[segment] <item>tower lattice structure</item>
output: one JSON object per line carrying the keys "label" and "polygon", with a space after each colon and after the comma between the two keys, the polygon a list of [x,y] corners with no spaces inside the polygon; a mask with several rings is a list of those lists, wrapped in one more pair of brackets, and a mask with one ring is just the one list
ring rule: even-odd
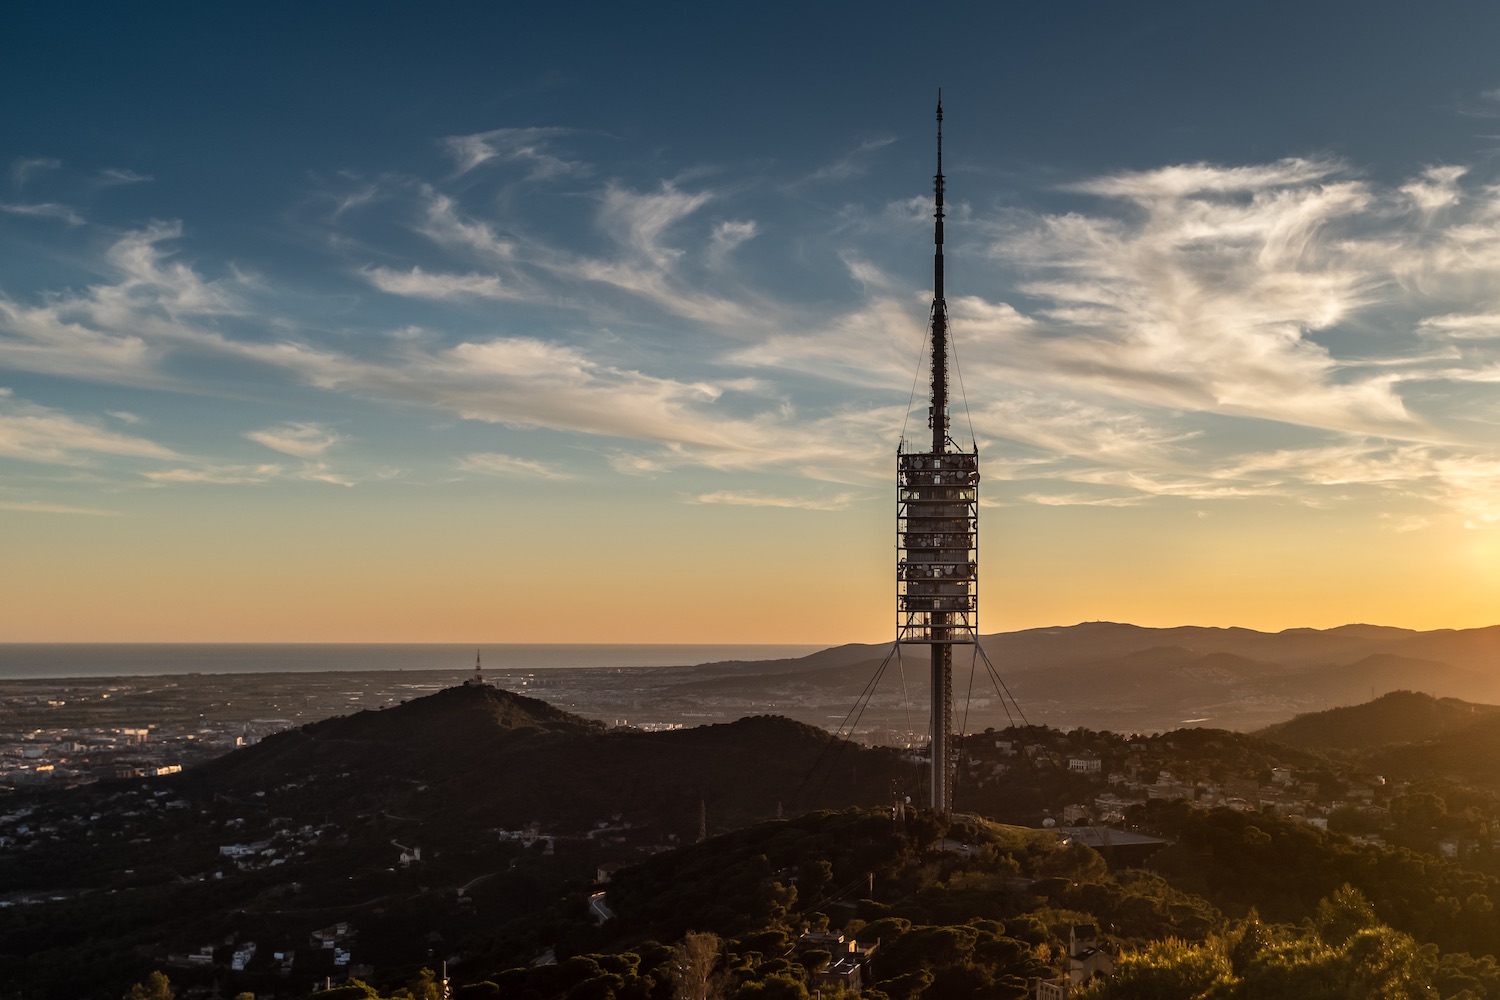
{"label": "tower lattice structure", "polygon": [[944,287],[944,177],[942,169],[942,106],[940,97],[937,110],[937,172],[935,176],[934,291],[930,317],[931,368],[930,451],[911,451],[904,439],[897,452],[897,643],[931,647],[931,808],[941,815],[951,814],[953,789],[952,704],[953,647],[978,642],[978,452],[957,447],[949,435],[948,321]]}

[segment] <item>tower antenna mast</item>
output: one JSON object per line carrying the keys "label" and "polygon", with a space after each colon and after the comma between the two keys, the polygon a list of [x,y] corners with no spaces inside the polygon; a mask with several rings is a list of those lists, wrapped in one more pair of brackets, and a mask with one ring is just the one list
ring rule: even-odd
{"label": "tower antenna mast", "polygon": [[931,403],[929,422],[932,432],[932,452],[937,455],[946,451],[949,421],[948,405],[947,340],[947,319],[944,282],[944,203],[945,181],[942,169],[942,133],[943,111],[939,89],[936,117],[937,171],[934,178],[935,201],[934,254],[934,293],[930,318],[930,329],[932,350]]}
{"label": "tower antenna mast", "polygon": [[937,109],[937,172],[935,176],[934,293],[930,316],[931,363],[930,452],[910,452],[904,439],[898,448],[897,515],[897,643],[929,646],[931,657],[931,773],[930,806],[939,815],[951,815],[953,787],[952,718],[952,646],[977,643],[978,454],[956,448],[949,438],[948,329],[944,281],[944,207],[945,181],[942,169],[942,107],[940,90]]}

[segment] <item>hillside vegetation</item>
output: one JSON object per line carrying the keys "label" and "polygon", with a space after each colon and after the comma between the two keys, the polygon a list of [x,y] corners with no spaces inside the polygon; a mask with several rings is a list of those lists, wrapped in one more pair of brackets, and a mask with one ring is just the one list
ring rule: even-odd
{"label": "hillside vegetation", "polygon": [[[854,747],[812,727],[773,716],[663,733],[608,729],[535,700],[480,685],[302,727],[180,776],[10,796],[12,845],[0,858],[0,936],[0,996],[118,997],[159,970],[179,989],[296,998],[327,979],[345,983],[331,997],[435,997],[440,963],[448,962],[453,996],[570,1000],[798,1000],[859,985],[871,1000],[1015,999],[1080,962],[1118,973],[1089,987],[1084,997],[1500,997],[1500,919],[1492,903],[1500,894],[1500,796],[1452,768],[1500,740],[1500,711],[1407,694],[1304,718],[1258,736],[1201,728],[1150,735],[1027,727],[970,734],[960,744],[959,816],[947,820],[902,804],[917,766],[892,752]],[[1138,798],[1117,822],[1148,846],[1130,855],[1111,845],[1109,858],[1041,823],[1067,809],[1134,788]],[[1098,761],[1097,771],[1076,773],[1071,761]],[[1231,673],[1242,663],[1209,653]]]}

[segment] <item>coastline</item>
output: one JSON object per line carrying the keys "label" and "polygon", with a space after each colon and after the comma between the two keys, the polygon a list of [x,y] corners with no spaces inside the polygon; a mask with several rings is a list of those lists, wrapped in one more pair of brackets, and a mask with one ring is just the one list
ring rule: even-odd
{"label": "coastline", "polygon": [[471,672],[476,648],[487,671],[695,666],[702,663],[773,660],[800,657],[827,647],[807,644],[622,644],[460,643],[420,644],[287,643],[0,643],[0,680],[165,676],[196,674],[359,672],[401,670]]}

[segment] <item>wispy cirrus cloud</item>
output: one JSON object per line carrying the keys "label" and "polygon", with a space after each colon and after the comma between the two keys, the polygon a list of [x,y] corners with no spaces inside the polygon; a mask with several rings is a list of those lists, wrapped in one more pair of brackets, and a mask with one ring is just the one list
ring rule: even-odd
{"label": "wispy cirrus cloud", "polygon": [[737,288],[739,297],[704,290],[702,276],[722,272],[729,255],[759,231],[754,220],[721,221],[692,234],[697,242],[688,250],[674,241],[673,235],[715,197],[711,190],[686,191],[667,181],[654,191],[639,191],[611,181],[595,193],[594,229],[608,245],[608,252],[589,252],[505,234],[495,222],[462,210],[452,196],[421,186],[422,215],[414,230],[474,268],[463,273],[433,273],[417,265],[407,271],[384,265],[363,267],[361,274],[384,292],[422,298],[457,298],[467,296],[522,301],[621,316],[623,302],[632,299],[679,318],[730,328],[755,319],[756,296]]}
{"label": "wispy cirrus cloud", "polygon": [[141,475],[153,484],[188,484],[249,485],[269,483],[281,477],[284,472],[283,467],[275,464],[245,465],[214,464],[195,467],[182,467],[146,471]]}
{"label": "wispy cirrus cloud", "polygon": [[848,509],[859,497],[854,493],[843,493],[826,497],[798,496],[782,496],[746,491],[714,491],[693,496],[686,501],[695,504],[723,505],[778,508],[823,511],[840,511]]}
{"label": "wispy cirrus cloud", "polygon": [[893,137],[879,137],[861,142],[853,150],[841,157],[820,167],[805,177],[795,182],[793,186],[811,185],[828,182],[845,181],[861,176],[868,172],[870,161],[870,154],[890,146],[897,140]]}
{"label": "wispy cirrus cloud", "polygon": [[176,456],[171,449],[145,438],[120,433],[60,411],[15,399],[10,390],[0,388],[0,457],[52,464],[69,465],[85,464],[94,457],[103,455],[139,459],[168,459]]}
{"label": "wispy cirrus cloud", "polygon": [[301,422],[293,422],[246,433],[245,437],[270,449],[296,457],[310,459],[317,458],[344,440],[343,436],[320,424]]}
{"label": "wispy cirrus cloud", "polygon": [[0,510],[31,513],[86,516],[97,517],[114,517],[121,516],[121,512],[104,509],[38,501],[12,501],[0,500]]}
{"label": "wispy cirrus cloud", "polygon": [[1458,181],[1468,172],[1468,168],[1461,166],[1438,166],[1425,169],[1421,176],[1400,187],[1400,191],[1407,196],[1420,211],[1430,214],[1444,208],[1457,205],[1461,197]]}
{"label": "wispy cirrus cloud", "polygon": [[94,181],[95,187],[109,187],[145,183],[155,180],[153,176],[122,168],[105,168],[98,172]]}
{"label": "wispy cirrus cloud", "polygon": [[1200,164],[1109,176],[1073,185],[1075,191],[1131,202],[1131,214],[1046,216],[1007,233],[991,247],[995,257],[1024,269],[1020,289],[1033,303],[1030,329],[1017,329],[996,355],[1007,368],[1149,406],[1250,417],[1339,431],[1404,435],[1422,432],[1421,420],[1409,412],[1390,374],[1354,375],[1312,333],[1334,327],[1380,299],[1382,281],[1369,270],[1350,224],[1375,206],[1377,197],[1363,181],[1341,179],[1337,163],[1293,159],[1256,167],[1221,168]]}
{"label": "wispy cirrus cloud", "polygon": [[1053,493],[1033,492],[1022,494],[1019,498],[1024,502],[1047,506],[1102,506],[1111,507],[1138,506],[1151,498],[1146,494],[1140,493],[1124,496],[1112,496],[1102,497],[1079,493]]}
{"label": "wispy cirrus cloud", "polygon": [[498,276],[475,273],[458,274],[429,272],[416,265],[405,271],[382,267],[371,267],[360,270],[361,275],[375,288],[393,295],[436,300],[451,300],[471,298],[502,300],[512,300],[524,298],[518,291],[505,285]]}
{"label": "wispy cirrus cloud", "polygon": [[1500,118],[1500,87],[1481,89],[1477,93],[1462,96],[1455,102],[1454,109],[1458,114],[1476,118]]}
{"label": "wispy cirrus cloud", "polygon": [[713,269],[723,269],[733,251],[756,236],[759,231],[755,221],[726,221],[717,224],[713,229],[706,259],[708,266]]}
{"label": "wispy cirrus cloud", "polygon": [[[1373,496],[1406,502],[1417,500],[1456,512],[1470,528],[1500,525],[1500,457],[1482,450],[1409,444],[1365,437],[1315,446],[1244,453],[1218,461],[1200,456],[1197,467],[1189,463],[1140,467],[1046,465],[1023,471],[1019,478],[1041,478],[1085,487],[1073,490],[1045,489],[1021,493],[1020,500],[1048,505],[1133,506],[1160,498],[1200,501],[1237,500],[1266,496],[1316,507],[1355,496]],[[1388,521],[1391,530],[1408,531],[1427,526],[1432,519],[1405,515]]]}
{"label": "wispy cirrus cloud", "polygon": [[244,305],[226,282],[205,280],[190,265],[172,259],[163,245],[181,236],[180,224],[159,223],[122,235],[105,253],[105,265],[113,271],[117,280],[43,298],[39,304],[28,305],[0,295],[0,366],[26,371],[131,384],[162,384],[165,380],[159,365],[171,350],[188,346],[233,349],[230,343],[199,321],[242,313]]}
{"label": "wispy cirrus cloud", "polygon": [[667,182],[656,191],[641,192],[610,183],[603,192],[596,220],[600,229],[614,241],[619,252],[611,257],[559,258],[550,267],[555,275],[571,276],[612,287],[652,303],[677,316],[723,327],[743,321],[751,316],[746,302],[703,291],[683,279],[684,263],[691,260],[685,250],[668,242],[668,233],[712,200],[713,193],[703,190],[688,193]]}
{"label": "wispy cirrus cloud", "polygon": [[551,464],[495,452],[480,452],[466,455],[457,463],[460,471],[500,476],[552,480],[564,480],[574,478],[571,474]]}
{"label": "wispy cirrus cloud", "polygon": [[1334,487],[1359,486],[1380,488],[1458,511],[1472,528],[1500,524],[1500,456],[1489,450],[1467,447],[1416,445],[1369,439],[1343,442],[1315,448],[1281,450],[1246,456],[1218,471],[1220,478],[1273,479],[1289,484]]}
{"label": "wispy cirrus cloud", "polygon": [[1500,312],[1488,312],[1477,314],[1448,314],[1424,318],[1418,325],[1418,332],[1428,336],[1458,340],[1483,340],[1500,339]]}
{"label": "wispy cirrus cloud", "polygon": [[59,220],[71,226],[81,226],[86,221],[77,211],[68,206],[56,203],[14,203],[0,202],[0,211],[8,214],[38,218],[50,218]]}
{"label": "wispy cirrus cloud", "polygon": [[556,127],[533,127],[529,128],[504,128],[478,133],[445,137],[440,143],[455,163],[458,174],[465,174],[484,164],[492,162],[521,164],[528,168],[528,178],[534,180],[546,180],[566,176],[587,176],[591,169],[583,162],[566,159],[554,151],[555,140],[571,133],[571,129]]}
{"label": "wispy cirrus cloud", "polygon": [[251,464],[231,464],[209,463],[146,471],[141,474],[149,483],[159,486],[180,485],[262,485],[280,481],[296,480],[319,482],[346,487],[356,485],[353,478],[335,471],[322,462],[307,462],[300,466],[287,466],[273,463]]}
{"label": "wispy cirrus cloud", "polygon": [[[1485,449],[1442,413],[1441,386],[1499,377],[1500,194],[1455,165],[1427,168],[1409,181],[1381,187],[1338,160],[1292,159],[1242,167],[1190,164],[1107,175],[1067,186],[1071,212],[972,213],[952,232],[985,235],[988,258],[956,246],[985,291],[948,302],[976,434],[986,449],[988,479],[1022,502],[1124,505],[1171,497],[1206,500],[1269,495],[1302,503],[1346,489],[1407,491],[1484,524]],[[528,227],[524,208],[505,198],[476,198],[477,176],[445,190],[442,182],[382,181],[382,198],[404,254],[362,234],[343,263],[370,287],[413,301],[485,304],[419,317],[414,336],[331,334],[276,311],[276,289],[233,277],[213,281],[175,249],[182,227],[165,222],[119,237],[103,259],[109,280],[20,302],[0,296],[0,366],[134,385],[166,385],[201,358],[240,363],[308,387],[516,428],[589,435],[619,473],[657,476],[690,466],[733,472],[772,467],[846,485],[883,481],[913,383],[926,395],[921,350],[928,295],[887,266],[892,239],[931,225],[923,199],[878,208],[839,227],[828,259],[845,262],[847,296],[809,306],[756,288],[742,265],[768,257],[759,243],[805,237],[758,223],[731,182],[606,180],[572,172],[535,175],[536,214],[562,189],[575,231]],[[302,467],[179,462],[152,481],[253,482],[274,478],[349,480],[321,463],[317,434],[298,439],[276,424],[251,439],[307,462]],[[470,453],[462,471],[513,476],[563,474],[498,451]],[[1241,454],[1250,427],[1312,456],[1274,469],[1264,453]],[[1427,450],[1349,458],[1347,471],[1313,453],[1356,441]],[[472,146],[473,164],[536,157],[498,139]],[[539,322],[540,307],[569,309],[569,324]],[[955,395],[955,434],[967,432],[962,391]],[[722,496],[771,503],[775,499],[731,489]],[[367,212],[332,225],[366,225]]]}
{"label": "wispy cirrus cloud", "polygon": [[[309,386],[444,410],[469,419],[521,427],[539,427],[633,441],[666,450],[661,459],[675,465],[707,462],[719,466],[765,464],[795,451],[778,446],[779,403],[747,414],[716,413],[714,404],[727,391],[742,394],[751,383],[738,376],[723,382],[657,375],[595,359],[578,348],[536,338],[507,337],[467,340],[450,346],[422,339],[383,339],[381,352],[357,354],[289,339],[265,340],[232,337],[216,327],[218,319],[236,319],[252,309],[245,292],[227,283],[204,280],[190,265],[172,259],[163,244],[180,236],[179,226],[164,224],[122,236],[105,255],[117,280],[27,305],[0,298],[0,365],[132,385],[170,385],[167,369],[178,356],[212,356],[277,370]],[[156,482],[254,482],[279,474],[274,467],[219,464],[160,470],[147,478]],[[282,450],[300,443],[278,437]],[[439,285],[431,291],[452,294],[453,288]]]}
{"label": "wispy cirrus cloud", "polygon": [[24,187],[30,178],[42,172],[61,169],[62,165],[61,160],[50,157],[17,157],[12,161],[10,175],[12,188],[18,191]]}
{"label": "wispy cirrus cloud", "polygon": [[514,261],[517,249],[515,243],[498,235],[492,223],[462,215],[453,198],[436,192],[428,186],[424,186],[425,218],[417,230],[439,245],[473,252],[484,258],[505,262]]}

